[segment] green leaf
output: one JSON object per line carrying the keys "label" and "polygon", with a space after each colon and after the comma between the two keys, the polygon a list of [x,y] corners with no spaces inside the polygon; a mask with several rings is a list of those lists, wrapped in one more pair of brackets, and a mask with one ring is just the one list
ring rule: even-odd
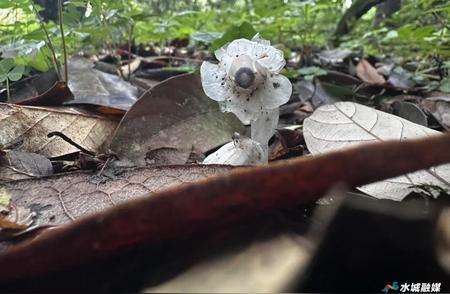
{"label": "green leaf", "polygon": [[0,82],[5,82],[6,81],[8,77],[7,74],[0,74]]}
{"label": "green leaf", "polygon": [[25,69],[24,65],[17,65],[8,73],[8,77],[10,81],[17,81],[21,79],[24,73]]}
{"label": "green leaf", "polygon": [[312,67],[304,67],[299,69],[298,72],[300,75],[305,76],[305,79],[308,79],[310,75],[311,79],[316,76],[320,76],[327,75],[327,72],[321,68],[314,66],[310,66]]}
{"label": "green leaf", "polygon": [[383,39],[384,42],[389,41],[393,39],[394,39],[398,38],[398,32],[395,30],[390,30],[385,36]]}
{"label": "green leaf", "polygon": [[211,44],[212,43],[216,40],[222,37],[223,34],[219,32],[203,32],[195,31],[197,32],[193,32],[190,37],[191,37],[192,40],[200,42],[207,44]]}
{"label": "green leaf", "polygon": [[0,9],[3,9],[14,8],[16,4],[13,2],[15,1],[5,0],[4,1],[0,1]]}
{"label": "green leaf", "polygon": [[297,78],[300,74],[299,75],[298,70],[290,69],[292,68],[286,68],[286,67],[282,69],[281,74],[291,79]]}
{"label": "green leaf", "polygon": [[447,67],[445,68],[450,69],[450,61],[445,61],[443,65],[445,66],[443,67]]}
{"label": "green leaf", "polygon": [[14,59],[12,58],[7,58],[0,61],[0,74],[7,74],[14,66]]}
{"label": "green leaf", "polygon": [[450,78],[446,78],[448,79],[443,79],[440,84],[439,90],[443,92],[450,93]]}
{"label": "green leaf", "polygon": [[249,22],[245,21],[239,25],[235,25],[230,28],[224,33],[222,37],[218,39],[213,42],[210,48],[210,51],[214,51],[220,48],[226,44],[236,39],[242,38],[249,39],[253,38],[257,33],[257,32],[254,28]]}

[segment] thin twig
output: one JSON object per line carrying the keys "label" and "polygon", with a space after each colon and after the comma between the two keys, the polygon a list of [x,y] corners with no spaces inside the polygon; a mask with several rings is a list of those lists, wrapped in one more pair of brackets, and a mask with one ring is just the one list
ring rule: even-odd
{"label": "thin twig", "polygon": [[56,131],[48,133],[47,137],[50,138],[54,136],[57,136],[64,140],[66,142],[75,147],[81,151],[92,156],[96,156],[94,155],[96,154],[86,149],[77,143],[75,142],[64,134],[60,132]]}
{"label": "thin twig", "polygon": [[63,27],[63,13],[62,0],[58,0],[59,21],[60,31],[62,40],[64,64],[64,76],[66,84],[68,83],[68,73],[67,56],[67,52],[66,48],[64,32]]}
{"label": "thin twig", "polygon": [[58,65],[56,56],[56,52],[49,36],[49,34],[45,26],[44,22],[40,16],[38,11],[36,7],[33,2],[34,1],[30,1],[30,3],[38,19],[42,29],[44,32],[46,36],[46,43],[50,50],[52,55],[52,59],[55,70],[58,77],[58,80],[61,80],[61,71],[59,66]]}
{"label": "thin twig", "polygon": [[129,33],[128,46],[128,60],[129,58],[128,67],[128,75],[127,80],[130,81],[131,77],[131,62],[132,56],[131,58],[132,44],[132,40],[134,29],[134,25],[132,22]]}

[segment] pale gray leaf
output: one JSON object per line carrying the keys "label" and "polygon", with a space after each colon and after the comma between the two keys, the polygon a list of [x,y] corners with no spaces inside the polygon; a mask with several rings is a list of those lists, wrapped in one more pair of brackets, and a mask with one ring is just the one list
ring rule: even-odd
{"label": "pale gray leaf", "polygon": [[[326,105],[319,108],[308,118],[304,122],[304,135],[307,146],[312,154],[319,154],[360,144],[391,140],[403,140],[434,135],[439,132],[411,122],[396,116],[386,113],[352,102],[339,102],[332,105]],[[420,184],[431,184],[450,189],[450,165],[443,165],[429,170],[424,170],[398,177],[360,187],[361,191],[378,198],[386,198],[400,201],[414,190],[412,186]]]}

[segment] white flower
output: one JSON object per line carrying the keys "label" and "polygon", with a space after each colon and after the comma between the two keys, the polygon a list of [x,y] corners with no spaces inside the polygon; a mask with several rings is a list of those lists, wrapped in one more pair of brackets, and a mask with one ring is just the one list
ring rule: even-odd
{"label": "white flower", "polygon": [[201,77],[203,88],[207,96],[214,100],[219,101],[222,111],[233,112],[245,125],[255,121],[262,115],[266,116],[288,101],[292,92],[292,85],[287,78],[279,74],[285,63],[282,51],[270,46],[270,42],[262,39],[258,34],[252,40],[242,39],[235,40],[215,52],[219,64],[204,62],[201,67]]}
{"label": "white flower", "polygon": [[264,163],[268,160],[264,158],[264,153],[263,149],[259,143],[248,138],[241,138],[236,132],[232,142],[230,142],[221,147],[220,149],[206,157],[202,164],[216,164],[239,165],[252,165]]}

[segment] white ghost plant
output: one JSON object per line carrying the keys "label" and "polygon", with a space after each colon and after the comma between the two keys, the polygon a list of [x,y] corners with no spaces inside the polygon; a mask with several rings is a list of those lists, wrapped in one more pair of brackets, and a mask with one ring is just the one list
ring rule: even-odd
{"label": "white ghost plant", "polygon": [[226,144],[220,148],[220,149],[206,157],[203,163],[206,164],[217,164],[240,165],[255,165],[261,163],[263,159],[264,155],[263,149],[259,143],[255,141],[248,138],[240,138],[240,134],[236,133],[233,137],[233,141]]}
{"label": "white ghost plant", "polygon": [[282,51],[271,46],[269,41],[263,39],[257,34],[252,40],[242,39],[235,40],[216,51],[215,56],[219,61],[218,65],[208,62],[203,63],[200,70],[203,89],[208,97],[219,102],[222,111],[234,113],[244,124],[251,124],[251,138],[260,144],[263,150],[263,156],[260,162],[267,162],[268,142],[273,134],[278,123],[279,107],[288,101],[292,92],[292,86],[288,78],[279,73],[285,65],[285,60]]}

